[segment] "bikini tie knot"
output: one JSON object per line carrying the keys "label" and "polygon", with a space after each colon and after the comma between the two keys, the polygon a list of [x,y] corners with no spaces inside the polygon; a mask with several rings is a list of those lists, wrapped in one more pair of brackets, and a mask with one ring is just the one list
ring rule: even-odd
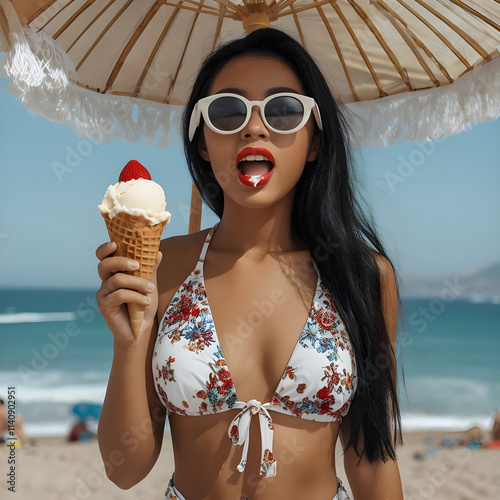
{"label": "bikini tie knot", "polygon": [[233,444],[238,445],[243,445],[242,458],[236,469],[241,472],[245,469],[249,443],[249,435],[251,420],[253,416],[257,414],[259,418],[261,437],[261,454],[260,475],[267,477],[276,477],[276,461],[274,457],[272,449],[273,437],[273,426],[272,419],[267,409],[272,404],[268,403],[263,404],[255,399],[245,402],[237,401],[233,407],[235,409],[241,409],[231,423],[228,430],[228,435]]}

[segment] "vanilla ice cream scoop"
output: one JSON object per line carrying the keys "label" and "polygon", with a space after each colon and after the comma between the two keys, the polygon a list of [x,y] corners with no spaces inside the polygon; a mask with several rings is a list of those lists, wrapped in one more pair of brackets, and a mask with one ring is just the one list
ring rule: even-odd
{"label": "vanilla ice cream scoop", "polygon": [[119,213],[123,212],[133,215],[141,215],[147,220],[151,226],[163,222],[169,222],[171,215],[166,209],[166,204],[164,192],[161,186],[153,181],[145,179],[133,179],[126,182],[119,182],[108,187],[101,205],[99,205],[99,209],[103,215],[107,214],[111,220]]}

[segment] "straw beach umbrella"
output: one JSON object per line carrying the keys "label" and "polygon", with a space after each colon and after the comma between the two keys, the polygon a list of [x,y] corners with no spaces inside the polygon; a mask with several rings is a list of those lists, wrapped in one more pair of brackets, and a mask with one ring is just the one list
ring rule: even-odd
{"label": "straw beach umbrella", "polygon": [[[338,99],[351,111],[355,136],[360,143],[388,145],[399,139],[418,141],[459,133],[475,123],[490,121],[500,116],[500,5],[497,0],[0,0],[0,50],[6,52],[3,72],[10,77],[9,91],[22,99],[30,111],[74,127],[80,135],[92,136],[102,142],[119,136],[133,142],[144,136],[162,146],[168,145],[170,129],[177,124],[193,78],[203,57],[220,43],[265,26],[275,27],[292,35],[311,53],[324,73]],[[194,189],[190,232],[199,227],[201,201]]]}

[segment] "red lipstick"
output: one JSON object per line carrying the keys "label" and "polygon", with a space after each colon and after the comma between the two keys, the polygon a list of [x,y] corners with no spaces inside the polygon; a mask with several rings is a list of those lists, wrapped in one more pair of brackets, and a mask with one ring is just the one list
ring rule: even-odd
{"label": "red lipstick", "polygon": [[236,166],[244,157],[252,155],[262,155],[274,165],[275,165],[275,160],[272,154],[267,149],[260,147],[246,147],[237,154],[236,161]]}
{"label": "red lipstick", "polygon": [[[238,178],[243,185],[254,188],[263,186],[269,181],[272,175],[275,163],[274,157],[267,149],[260,147],[247,147],[239,152],[236,158],[236,165]],[[257,155],[266,158],[262,161],[269,161],[272,163],[272,167],[270,171],[264,174],[254,175],[246,175],[238,169],[238,164],[245,158],[249,156],[254,156]]]}

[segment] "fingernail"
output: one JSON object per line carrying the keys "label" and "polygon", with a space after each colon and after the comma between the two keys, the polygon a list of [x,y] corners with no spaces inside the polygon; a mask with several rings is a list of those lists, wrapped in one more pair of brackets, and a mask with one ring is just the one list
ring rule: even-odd
{"label": "fingernail", "polygon": [[146,298],[145,296],[145,301],[148,303],[150,303],[152,299],[150,298],[152,297],[147,296]]}
{"label": "fingernail", "polygon": [[138,269],[139,267],[139,263],[135,261],[131,261],[130,263],[129,261],[129,267],[132,269]]}
{"label": "fingernail", "polygon": [[154,284],[150,282],[150,283],[147,284],[147,290],[151,291],[154,290]]}
{"label": "fingernail", "polygon": [[113,243],[114,242],[108,242],[106,245],[106,246],[108,249],[112,247]]}

